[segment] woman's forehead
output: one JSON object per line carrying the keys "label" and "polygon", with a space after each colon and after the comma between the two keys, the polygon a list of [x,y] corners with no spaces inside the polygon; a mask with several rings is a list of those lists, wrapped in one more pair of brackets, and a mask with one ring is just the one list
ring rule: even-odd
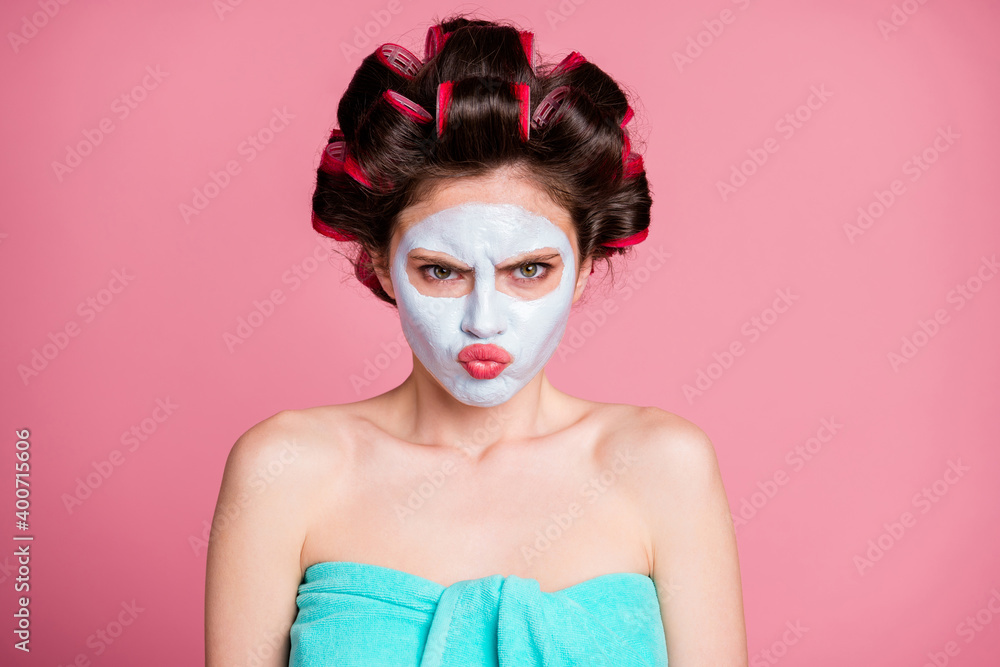
{"label": "woman's forehead", "polygon": [[406,230],[397,247],[397,252],[412,253],[418,249],[445,253],[467,262],[482,261],[497,263],[537,250],[554,249],[564,256],[564,261],[572,261],[574,251],[566,233],[548,219],[514,204],[500,203],[465,202],[434,213],[412,225]]}
{"label": "woman's forehead", "polygon": [[575,231],[569,211],[552,200],[546,192],[520,173],[509,169],[498,169],[485,176],[451,179],[435,184],[420,201],[403,210],[398,216],[394,236],[397,240],[416,224],[442,211],[469,203],[516,205],[528,213],[545,218],[564,232],[575,248]]}

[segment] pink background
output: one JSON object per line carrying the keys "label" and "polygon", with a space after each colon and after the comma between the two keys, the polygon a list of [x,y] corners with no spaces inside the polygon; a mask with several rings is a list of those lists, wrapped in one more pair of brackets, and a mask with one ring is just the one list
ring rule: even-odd
{"label": "pink background", "polygon": [[[606,281],[577,312],[548,373],[556,386],[589,399],[660,406],[700,424],[715,443],[738,529],[751,665],[931,665],[996,665],[1000,651],[1000,584],[998,413],[1000,282],[987,262],[1000,251],[996,201],[1000,6],[990,1],[900,2],[883,1],[493,2],[459,6],[434,2],[242,2],[220,15],[213,2],[71,2],[47,18],[38,1],[16,0],[0,9],[8,49],[0,61],[4,82],[0,273],[3,284],[3,468],[12,480],[16,428],[31,430],[31,655],[12,650],[15,572],[12,482],[2,495],[7,546],[0,549],[3,664],[65,665],[83,655],[94,665],[196,665],[203,660],[205,548],[198,543],[212,514],[226,455],[239,434],[282,409],[358,400],[395,387],[410,371],[410,352],[389,356],[401,333],[396,315],[364,290],[308,224],[314,175],[339,99],[360,60],[382,42],[399,42],[422,56],[426,28],[458,8],[534,29],[537,49],[553,61],[577,49],[636,94],[632,136],[642,150],[655,199],[651,232],[612,286]],[[223,338],[277,289],[283,301],[232,351]],[[188,223],[180,213],[230,160],[240,169]],[[93,639],[132,601],[142,610],[110,646]],[[275,109],[288,115],[253,159],[240,145],[273,121]],[[69,511],[64,501],[88,475],[110,465],[112,473]],[[85,154],[71,171],[58,174],[52,165],[81,143]],[[718,186],[755,155],[740,186],[723,198]],[[882,214],[850,239],[860,206]],[[22,380],[36,350],[51,357],[43,370]],[[367,26],[375,36],[356,53],[342,50]],[[781,289],[792,295],[791,306],[769,311]],[[77,335],[47,346],[71,322]],[[704,371],[701,395],[684,395]],[[160,423],[157,400],[175,405]],[[808,629],[799,639],[785,630],[796,623]],[[120,439],[135,426],[144,440]],[[370,368],[370,384],[351,385]],[[830,438],[823,419],[840,424]],[[926,171],[911,161],[926,152]],[[812,444],[808,461],[794,451]]]}

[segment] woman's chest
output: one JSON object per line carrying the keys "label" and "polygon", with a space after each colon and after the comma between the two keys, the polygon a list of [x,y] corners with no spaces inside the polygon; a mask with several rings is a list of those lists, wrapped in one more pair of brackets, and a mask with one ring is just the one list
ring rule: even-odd
{"label": "woman's chest", "polygon": [[376,444],[367,454],[355,457],[346,487],[322,499],[302,551],[303,568],[317,562],[348,561],[381,565],[427,578],[444,585],[497,573],[537,579],[543,590],[557,590],[608,572],[650,573],[646,534],[630,489],[630,458],[590,447],[550,445],[503,451],[473,465],[458,449],[415,450]]}

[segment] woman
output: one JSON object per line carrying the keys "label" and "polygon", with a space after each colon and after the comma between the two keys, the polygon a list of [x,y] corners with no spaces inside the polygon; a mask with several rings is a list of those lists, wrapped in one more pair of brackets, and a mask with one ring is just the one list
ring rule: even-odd
{"label": "woman", "polygon": [[349,404],[282,412],[254,426],[236,442],[227,460],[217,510],[208,559],[206,606],[207,665],[667,665],[682,667],[747,665],[740,577],[733,526],[712,443],[696,425],[659,408],[589,402],[550,385],[543,369],[563,335],[571,306],[582,296],[594,266],[646,237],[651,201],[641,158],[631,151],[626,125],[633,112],[612,78],[574,51],[553,68],[535,63],[531,33],[491,22],[455,17],[429,29],[423,61],[398,45],[384,44],[362,63],[338,107],[338,121],[318,171],[313,222],[315,229],[353,247],[356,275],[375,295],[396,307],[413,354],[413,371],[402,384],[383,395]]}

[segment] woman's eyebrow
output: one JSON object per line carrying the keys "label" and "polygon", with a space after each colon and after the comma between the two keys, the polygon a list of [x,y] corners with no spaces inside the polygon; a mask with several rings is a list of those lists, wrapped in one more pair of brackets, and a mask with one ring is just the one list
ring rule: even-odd
{"label": "woman's eyebrow", "polygon": [[[497,267],[498,269],[505,270],[518,267],[527,263],[546,261],[560,257],[560,253],[556,251],[548,251],[543,249],[523,253]],[[462,271],[474,271],[473,267],[468,266],[459,261],[448,258],[436,257],[418,252],[410,253],[409,258],[414,261],[430,263]]]}
{"label": "woman's eyebrow", "polygon": [[516,258],[498,266],[499,269],[507,269],[517,267],[527,263],[537,262],[550,260],[561,256],[558,251],[552,252],[548,252],[541,250],[526,253]]}
{"label": "woman's eyebrow", "polygon": [[453,260],[449,258],[435,257],[417,252],[413,252],[409,256],[410,259],[420,262],[424,262],[464,271],[471,271],[474,269],[457,260]]}

